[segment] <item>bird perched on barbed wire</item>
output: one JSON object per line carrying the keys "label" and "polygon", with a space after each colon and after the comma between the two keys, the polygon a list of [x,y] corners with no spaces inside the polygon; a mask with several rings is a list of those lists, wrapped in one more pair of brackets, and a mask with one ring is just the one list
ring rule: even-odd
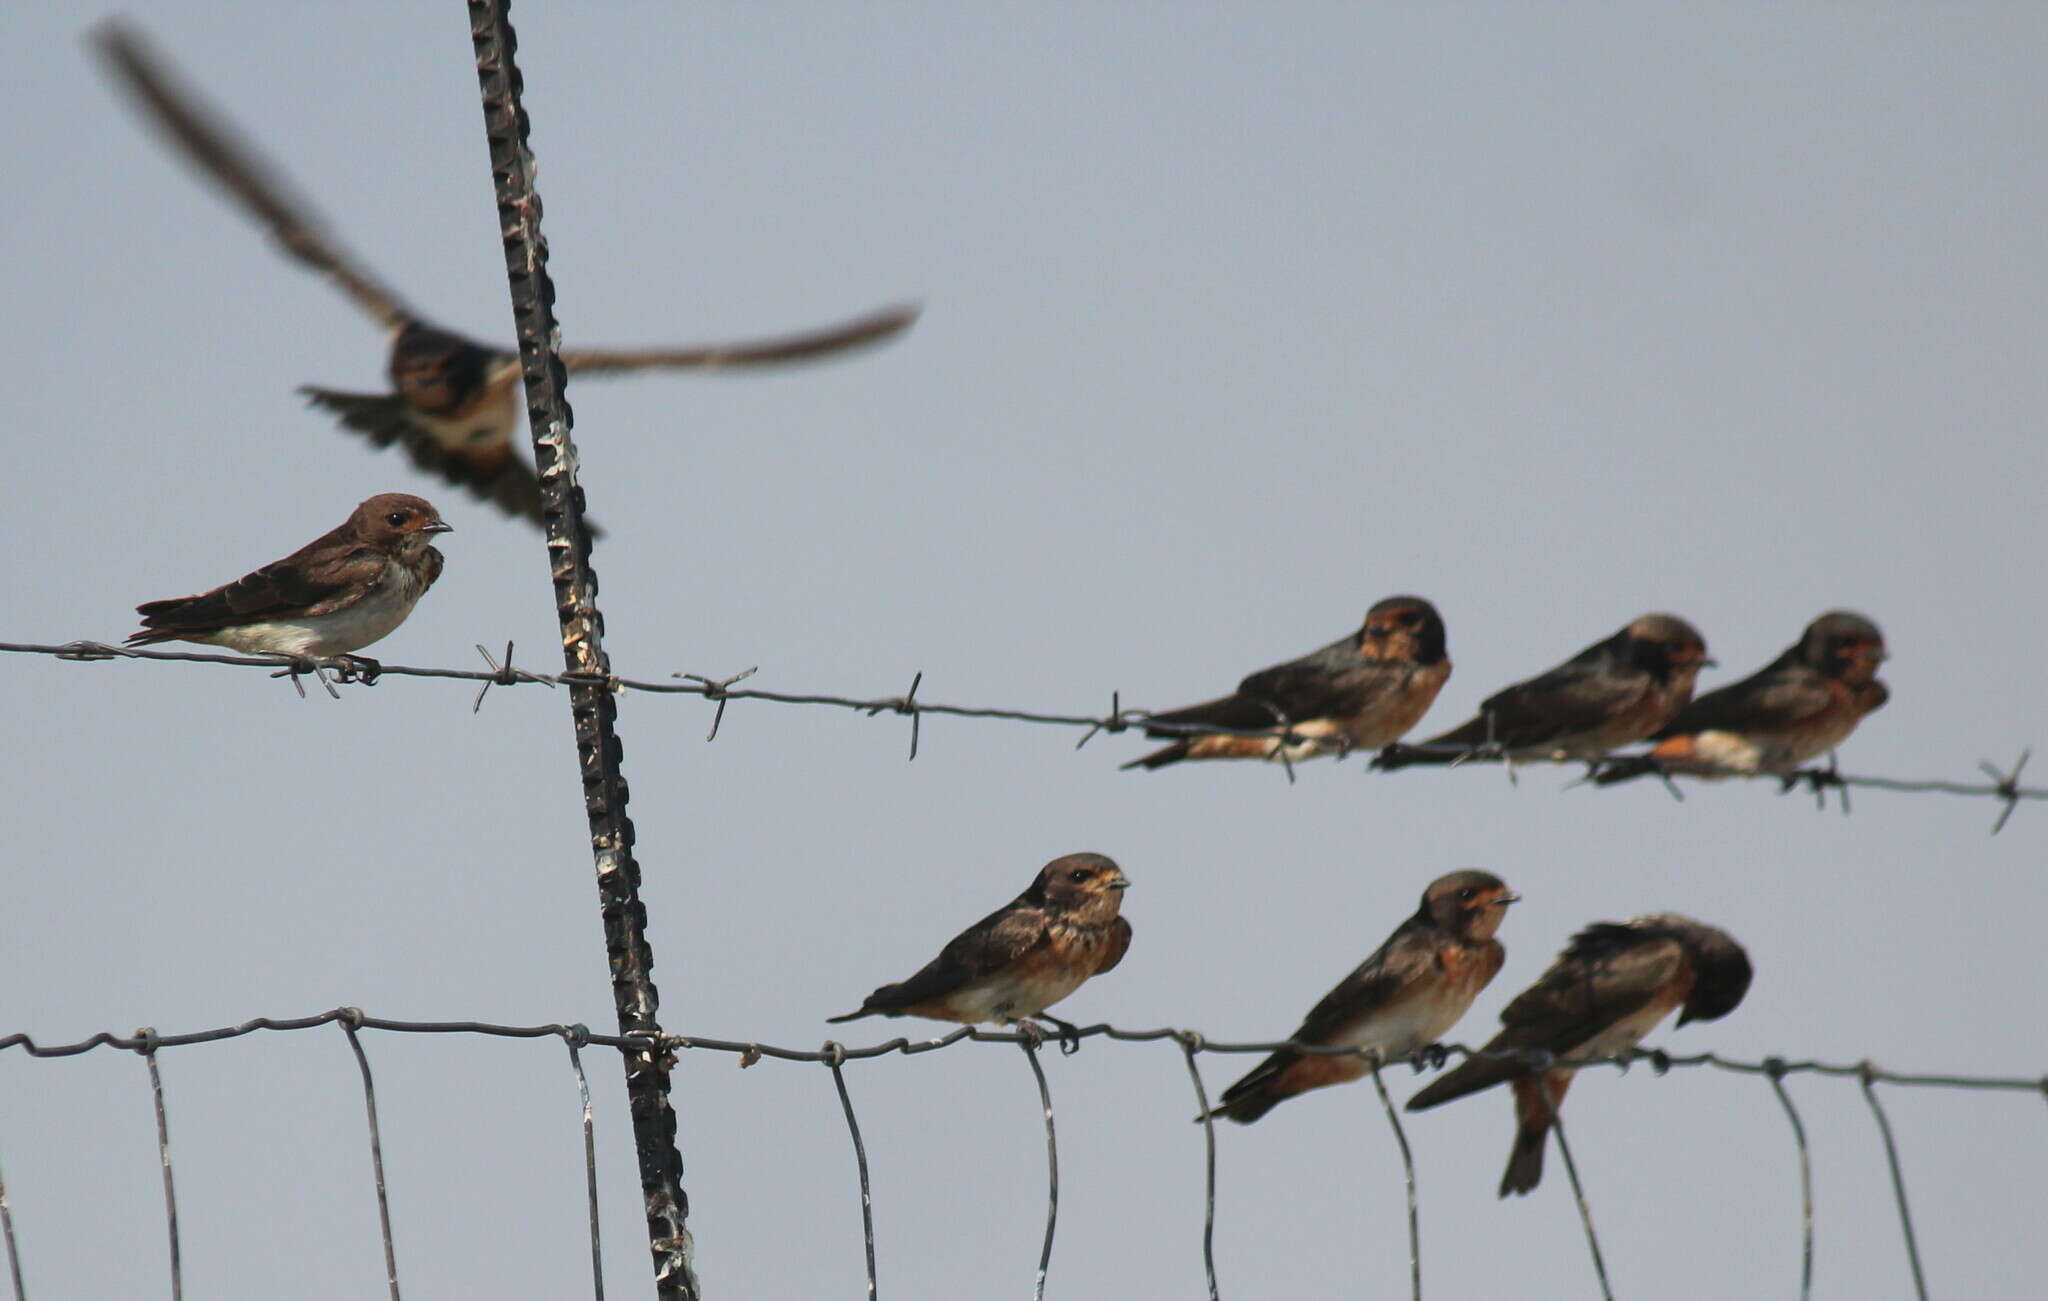
{"label": "bird perched on barbed wire", "polygon": [[1033,1017],[1052,1025],[1071,1045],[1077,1027],[1044,1014],[1091,978],[1115,968],[1131,943],[1132,927],[1120,914],[1122,893],[1131,883],[1113,860],[1097,853],[1076,853],[1057,858],[1044,866],[1023,894],[950,940],[937,957],[905,981],[877,988],[855,1012],[827,1019],[836,1024],[872,1015],[917,1016],[952,1022],[1033,1025]]}
{"label": "bird perched on barbed wire", "polygon": [[[518,353],[479,343],[430,323],[357,261],[241,135],[183,86],[135,28],[117,19],[94,28],[91,42],[120,85],[188,159],[270,232],[286,255],[328,279],[390,335],[389,392],[363,393],[308,386],[301,390],[313,404],[337,415],[342,426],[381,446],[400,445],[416,466],[516,516],[541,524],[539,486],[534,470],[513,451],[513,433],[520,423]],[[742,342],[627,349],[565,349],[559,354],[567,371],[579,374],[608,374],[657,369],[704,370],[755,367],[820,358],[888,339],[906,329],[920,314],[915,306],[899,305],[816,330],[784,337]]]}
{"label": "bird perched on barbed wire", "polygon": [[1719,1019],[1739,1006],[1752,980],[1752,968],[1745,950],[1728,933],[1678,914],[1645,915],[1623,923],[1598,922],[1579,932],[1537,983],[1514,1000],[1500,1014],[1504,1028],[1479,1051],[1409,1099],[1407,1111],[1425,1109],[1512,1080],[1518,1130],[1498,1195],[1526,1194],[1538,1185],[1554,1111],[1570,1086],[1576,1068],[1564,1066],[1536,1071],[1526,1054],[1549,1054],[1560,1062],[1623,1056],[1672,1011],[1679,1010],[1678,1025]]}
{"label": "bird perched on barbed wire", "polygon": [[[1383,1063],[1409,1057],[1437,1042],[1457,1022],[1504,963],[1504,948],[1494,937],[1509,905],[1519,900],[1498,877],[1484,871],[1466,870],[1445,875],[1430,884],[1416,913],[1400,925],[1383,945],[1316,1004],[1290,1039],[1297,1044],[1376,1051]],[[1251,1124],[1285,1099],[1315,1088],[1362,1078],[1374,1068],[1361,1055],[1311,1054],[1291,1047],[1278,1050],[1229,1087],[1209,1114]]]}
{"label": "bird perched on barbed wire", "polygon": [[301,659],[349,658],[360,673],[374,677],[376,663],[353,654],[396,630],[443,571],[444,557],[431,543],[435,536],[451,530],[431,504],[415,496],[393,493],[374,496],[359,504],[344,523],[290,555],[227,584],[193,596],[149,602],[137,607],[144,626],[125,640],[129,646],[177,640],[220,646],[246,653],[283,655]]}
{"label": "bird perched on barbed wire", "polygon": [[1754,675],[1699,696],[1650,739],[1658,743],[1648,754],[1609,760],[1593,778],[1596,785],[1610,785],[1654,772],[1711,779],[1765,774],[1788,778],[1802,764],[1839,747],[1865,716],[1886,704],[1890,692],[1875,676],[1887,653],[1879,627],[1862,615],[1837,609],[1812,620],[1797,641]]}
{"label": "bird perched on barbed wire", "polygon": [[1393,744],[1373,760],[1373,767],[1385,770],[1423,763],[1446,764],[1491,753],[1512,760],[1591,760],[1623,745],[1643,740],[1668,723],[1691,698],[1699,669],[1710,664],[1702,635],[1684,619],[1668,614],[1647,614],[1539,676],[1509,686],[1484,701],[1477,716],[1454,729],[1413,746]]}
{"label": "bird perched on barbed wire", "polygon": [[[1148,737],[1175,738],[1171,744],[1122,766],[1155,769],[1189,759],[1234,758],[1284,758],[1289,762],[1356,749],[1377,749],[1395,741],[1416,724],[1432,704],[1451,672],[1444,623],[1434,606],[1423,597],[1389,596],[1370,607],[1359,630],[1303,657],[1253,673],[1230,696],[1146,717]],[[1189,732],[1199,726],[1222,727],[1260,735]],[[1179,725],[1159,729],[1153,723]]]}

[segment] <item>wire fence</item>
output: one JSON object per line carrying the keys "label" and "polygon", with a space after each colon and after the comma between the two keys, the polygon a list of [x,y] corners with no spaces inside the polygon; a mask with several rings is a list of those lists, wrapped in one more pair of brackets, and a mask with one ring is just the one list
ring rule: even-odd
{"label": "wire fence", "polygon": [[[346,1007],[300,1018],[257,1018],[228,1026],[172,1035],[144,1027],[127,1036],[103,1032],[71,1043],[40,1043],[24,1033],[0,1037],[0,1051],[17,1050],[37,1059],[70,1057],[102,1049],[135,1052],[146,1061],[162,1170],[172,1296],[182,1297],[182,1264],[165,1086],[157,1060],[164,1050],[222,1042],[263,1031],[294,1032],[338,1025],[345,1033],[360,1074],[384,1261],[392,1301],[400,1301],[400,1290],[374,1078],[362,1032],[561,1040],[574,1079],[585,1166],[594,1297],[604,1298],[594,1120],[581,1050],[595,1045],[630,1055],[696,1052],[734,1054],[743,1068],[768,1060],[826,1066],[854,1151],[862,1221],[867,1295],[877,1296],[878,1276],[874,1203],[865,1144],[845,1067],[893,1056],[916,1056],[971,1042],[1020,1047],[1032,1071],[1041,1105],[1047,1164],[1045,1225],[1033,1296],[1044,1297],[1057,1229],[1059,1193],[1058,1145],[1053,1095],[1039,1055],[1047,1036],[1034,1028],[1003,1031],[964,1027],[930,1038],[899,1037],[856,1048],[828,1039],[817,1050],[674,1034],[603,1034],[579,1024],[506,1025],[485,1022],[393,1020]],[[1544,1052],[1494,1052],[1448,1043],[1400,1061],[1383,1061],[1371,1050],[1280,1041],[1232,1042],[1211,1040],[1199,1031],[1169,1027],[1132,1030],[1099,1023],[1074,1029],[1060,1044],[1068,1052],[1090,1039],[1126,1044],[1170,1042],[1184,1059],[1201,1121],[1204,1146],[1201,1253],[1211,1301],[1223,1296],[1215,1250],[1217,1187],[1215,1124],[1199,1059],[1205,1054],[1267,1054],[1284,1048],[1309,1055],[1363,1058],[1371,1067],[1377,1097],[1398,1149],[1405,1181],[1410,1293],[1418,1301],[1422,1294],[1421,1211],[1413,1152],[1380,1068],[1393,1065],[1436,1066],[1450,1059],[1478,1057],[1524,1062],[1532,1069],[1650,1066],[1658,1076],[1676,1069],[1704,1069],[1767,1080],[1785,1114],[1798,1159],[1801,1251],[1800,1296],[1811,1297],[1816,1237],[1811,1155],[1805,1123],[1784,1083],[1790,1076],[1807,1075],[1857,1081],[1883,1146],[1916,1295],[1925,1299],[1928,1290],[1899,1150],[1876,1087],[2036,1093],[2048,1100],[2048,1073],[2036,1078],[1890,1071],[1866,1061],[1836,1063],[1775,1057],[1744,1061],[1709,1052],[1682,1054],[1638,1047],[1622,1055],[1564,1062]],[[1556,1136],[1602,1297],[1613,1297],[1583,1178],[1554,1105]],[[0,1236],[4,1238],[15,1301],[27,1301],[8,1192],[0,1176]]]}
{"label": "wire fence", "polygon": [[[211,664],[270,670],[271,677],[289,679],[303,697],[305,677],[313,677],[333,698],[340,699],[338,684],[368,686],[388,677],[452,680],[479,683],[471,708],[478,713],[492,687],[527,685],[599,689],[610,695],[629,692],[701,698],[716,705],[706,741],[717,739],[730,702],[747,701],[841,709],[872,717],[891,715],[910,718],[909,759],[916,759],[921,745],[921,719],[927,715],[1053,726],[1081,730],[1076,750],[1100,734],[1139,729],[1166,735],[1220,735],[1279,738],[1279,761],[1291,782],[1294,762],[1286,758],[1288,743],[1317,739],[1290,733],[1283,718],[1273,728],[1243,729],[1156,719],[1145,710],[1123,708],[1120,692],[1112,692],[1107,714],[1041,712],[1018,708],[945,704],[917,698],[925,675],[917,671],[903,695],[861,698],[814,692],[783,692],[738,686],[758,673],[758,666],[722,678],[681,671],[664,680],[634,679],[610,673],[544,673],[515,666],[511,641],[500,655],[477,643],[485,669],[418,667],[352,659],[316,660],[277,656],[141,649],[88,641],[55,644],[0,642],[0,652],[44,656],[71,662],[92,663],[126,659]],[[1824,809],[1828,792],[1835,791],[1845,814],[1850,811],[1850,788],[1994,798],[2001,805],[1991,833],[2002,830],[2021,801],[2048,800],[2048,789],[2019,784],[2033,751],[2026,749],[2008,769],[1980,761],[1984,782],[1905,778],[1840,772],[1834,761],[1780,779],[1781,792],[1804,786]],[[1461,763],[1505,763],[1512,781],[1515,767],[1499,747],[1434,747],[1459,754]],[[1657,773],[1674,797],[1684,798],[1670,775]]]}

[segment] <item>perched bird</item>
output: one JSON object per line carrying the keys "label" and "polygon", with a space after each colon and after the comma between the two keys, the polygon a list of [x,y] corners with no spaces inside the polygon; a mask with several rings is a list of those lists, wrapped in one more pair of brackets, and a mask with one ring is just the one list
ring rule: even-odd
{"label": "perched bird", "polygon": [[1170,744],[1122,766],[1155,769],[1187,759],[1284,757],[1288,762],[1353,749],[1377,749],[1393,742],[1412,728],[1429,708],[1451,672],[1444,623],[1432,603],[1417,596],[1393,596],[1370,607],[1359,630],[1299,659],[1258,671],[1243,679],[1234,695],[1149,717],[1148,722],[1226,727],[1243,731],[1266,730],[1270,735],[1205,734],[1147,727],[1147,736],[1177,738]]}
{"label": "perched bird", "polygon": [[149,602],[137,607],[144,626],[125,640],[131,646],[178,640],[225,647],[241,652],[321,659],[347,655],[374,671],[374,663],[352,654],[393,632],[442,573],[444,556],[430,543],[436,534],[452,531],[431,504],[415,496],[394,493],[376,495],[359,504],[344,523],[283,559],[199,595]]}
{"label": "perched bird", "polygon": [[1849,611],[1830,611],[1809,624],[1798,641],[1753,675],[1698,697],[1651,739],[1659,743],[1647,754],[1609,761],[1593,779],[1605,786],[1653,772],[1680,773],[1708,779],[1765,774],[1789,777],[1800,765],[1839,746],[1866,715],[1885,705],[1890,692],[1875,675],[1887,655],[1881,632],[1871,620]]}
{"label": "perched bird", "polygon": [[[314,404],[339,416],[341,425],[380,446],[401,445],[416,466],[512,514],[540,524],[540,492],[534,470],[513,453],[513,430],[521,424],[519,354],[470,340],[432,325],[351,256],[311,209],[236,131],[181,84],[137,30],[117,19],[95,27],[90,40],[122,88],[186,156],[271,233],[287,256],[329,279],[390,335],[389,393],[355,393],[310,386],[301,390]],[[561,351],[564,367],[572,373],[607,374],[648,369],[712,369],[760,366],[827,356],[897,335],[918,317],[916,306],[895,306],[812,332],[757,341],[660,348]]]}
{"label": "perched bird", "polygon": [[[1519,900],[1498,877],[1484,871],[1466,870],[1444,875],[1430,884],[1416,913],[1401,924],[1381,947],[1315,1005],[1290,1039],[1300,1044],[1377,1050],[1383,1062],[1407,1057],[1438,1041],[1460,1018],[1504,963],[1504,948],[1494,937],[1509,905]],[[1272,1054],[1226,1090],[1210,1114],[1248,1124],[1258,1120],[1282,1100],[1312,1089],[1362,1078],[1371,1068],[1362,1056],[1309,1054],[1289,1047]]]}
{"label": "perched bird", "polygon": [[1479,715],[1454,729],[1415,746],[1392,745],[1374,760],[1374,768],[1391,769],[1417,763],[1450,763],[1492,742],[1511,760],[1593,759],[1615,748],[1644,739],[1669,722],[1691,697],[1699,669],[1710,664],[1702,636],[1686,620],[1667,614],[1647,614],[1540,676],[1510,686],[1483,701]]}
{"label": "perched bird", "polygon": [[937,957],[905,981],[876,988],[857,1011],[827,1020],[840,1023],[871,1015],[914,1016],[971,1024],[987,1021],[1005,1024],[1041,1019],[1071,1037],[1076,1027],[1043,1013],[1074,992],[1090,977],[1112,970],[1122,959],[1131,941],[1132,927],[1119,913],[1123,891],[1131,884],[1113,860],[1100,854],[1078,853],[1057,858],[1044,866],[1023,894],[950,940]]}
{"label": "perched bird", "polygon": [[[1739,1006],[1752,980],[1752,966],[1743,948],[1726,932],[1675,914],[1650,914],[1624,923],[1598,922],[1581,931],[1536,984],[1512,1001],[1500,1015],[1505,1028],[1484,1046],[1482,1053],[1548,1053],[1563,1062],[1624,1055],[1674,1009],[1680,1009],[1678,1024],[1719,1019]],[[1514,1086],[1518,1131],[1498,1195],[1526,1194],[1539,1183],[1553,1109],[1568,1090],[1576,1069],[1564,1067],[1533,1074],[1527,1060],[1472,1056],[1416,1094],[1406,1108],[1419,1111],[1510,1080]]]}

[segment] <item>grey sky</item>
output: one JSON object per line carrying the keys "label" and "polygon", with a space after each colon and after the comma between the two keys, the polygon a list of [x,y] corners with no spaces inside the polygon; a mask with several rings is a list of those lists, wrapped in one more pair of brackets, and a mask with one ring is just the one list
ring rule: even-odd
{"label": "grey sky", "polygon": [[[583,382],[572,387],[614,663],[637,676],[761,668],[761,686],[886,695],[923,669],[929,699],[1075,710],[1186,704],[1350,629],[1372,599],[1413,589],[1443,609],[1457,669],[1425,729],[1653,608],[1697,622],[1730,680],[1772,656],[1825,607],[1866,610],[1888,633],[1893,701],[1844,748],[1849,770],[1958,777],[2048,739],[2039,583],[2048,135],[2038,7],[1546,7],[543,6],[515,9],[564,331],[572,343],[696,340],[799,327],[909,294],[929,309],[908,340],[855,361],[771,377]],[[1130,958],[1058,1009],[1070,1018],[1273,1038],[1387,933],[1441,870],[1485,865],[1528,896],[1503,929],[1509,964],[1457,1033],[1473,1041],[1583,922],[1671,908],[1729,928],[1759,971],[1738,1013],[1652,1043],[2011,1075],[2048,1069],[2038,908],[2048,820],[2026,808],[1993,840],[1989,802],[1866,792],[1848,820],[1762,786],[1560,792],[1566,771],[1363,774],[1360,763],[1115,772],[1136,741],[931,719],[910,765],[903,721],[736,704],[713,746],[703,702],[625,698],[621,720],[668,1029],[799,1045],[1069,850],[1112,853],[1132,876]],[[565,699],[536,688],[497,692],[474,719],[462,687],[395,680],[337,703],[225,668],[0,664],[0,817],[11,830],[0,938],[0,1031],[176,1030],[355,1003],[385,1016],[611,1023]],[[310,540],[374,490],[421,490],[455,523],[443,582],[377,654],[401,663],[471,664],[479,640],[558,668],[539,539],[334,431],[292,388],[374,384],[381,341],[331,288],[287,264],[136,125],[85,60],[79,9],[17,6],[0,13],[13,495],[0,540],[20,565],[7,639],[119,638],[137,601],[208,587]],[[446,325],[510,339],[474,78],[460,6],[158,4],[145,17],[166,50],[277,157],[371,265]],[[362,1297],[382,1286],[357,1084],[339,1032],[166,1053],[189,1288],[197,1297]],[[407,1295],[574,1295],[588,1286],[573,1090],[559,1045],[371,1038]],[[1586,1078],[1566,1111],[1620,1296],[1794,1295],[1799,1264],[1795,1155],[1767,1086],[1714,1073]],[[848,1069],[873,1161],[883,1288],[892,1296],[1018,1296],[1029,1288],[1045,1194],[1035,1096],[1015,1050],[973,1046]],[[824,1070],[686,1055],[676,1080],[701,1274],[712,1297],[858,1295],[861,1259],[852,1158]],[[163,1227],[143,1066],[127,1055],[42,1063],[0,1052],[0,1156],[37,1301],[160,1289]],[[1199,1295],[1200,1131],[1173,1047],[1095,1045],[1048,1063],[1063,1141],[1055,1297]],[[1406,1274],[1399,1163],[1368,1086],[1312,1094],[1220,1139],[1219,1270],[1228,1296],[1398,1295]],[[2018,1297],[2041,1268],[2047,1134],[2038,1097],[1887,1091],[1936,1293]],[[1529,1200],[1494,1201],[1512,1123],[1492,1094],[1414,1118],[1429,1294],[1591,1295],[1591,1273],[1560,1169]],[[1910,1294],[1881,1148],[1852,1082],[1795,1082],[1815,1144],[1820,1298]],[[594,1053],[611,1288],[635,1296],[647,1277],[622,1094],[610,1055]],[[1206,1060],[1212,1092],[1250,1062]]]}

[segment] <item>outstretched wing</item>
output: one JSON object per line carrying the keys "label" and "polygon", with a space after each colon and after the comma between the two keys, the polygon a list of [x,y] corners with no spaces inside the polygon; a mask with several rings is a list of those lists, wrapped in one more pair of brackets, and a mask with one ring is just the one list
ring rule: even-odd
{"label": "outstretched wing", "polygon": [[331,279],[363,310],[386,327],[394,327],[411,315],[398,297],[349,256],[304,201],[295,196],[257,150],[223,119],[202,105],[195,93],[180,85],[168,66],[135,27],[112,19],[94,28],[90,41],[126,91],[189,158],[242,207],[268,228],[288,256]]}
{"label": "outstretched wing", "polygon": [[612,349],[570,349],[560,354],[567,371],[589,374],[621,373],[646,369],[716,369],[756,367],[822,358],[884,341],[906,330],[921,315],[921,304],[900,304],[804,333],[731,343],[688,345],[671,348]]}

